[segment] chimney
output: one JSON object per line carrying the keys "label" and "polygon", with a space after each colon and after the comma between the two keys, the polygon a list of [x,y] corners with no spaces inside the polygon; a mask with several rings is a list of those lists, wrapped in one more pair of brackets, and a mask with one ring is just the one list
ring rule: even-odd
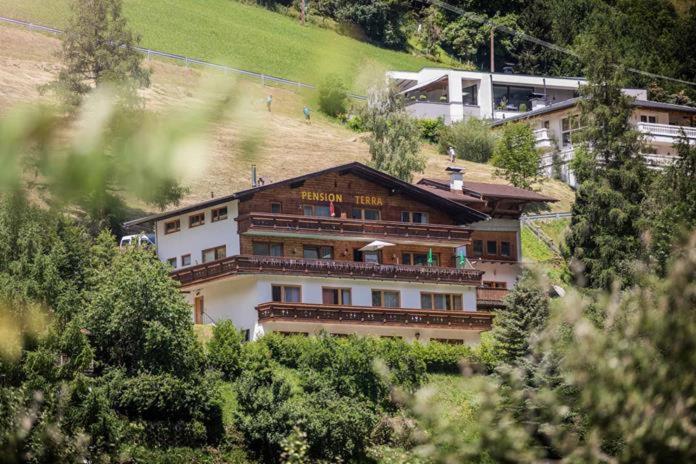
{"label": "chimney", "polygon": [[257,186],[257,178],[256,165],[254,164],[252,164],[251,169],[251,182],[252,188],[258,187]]}
{"label": "chimney", "polygon": [[463,192],[463,179],[464,169],[460,167],[451,166],[446,168],[446,170],[449,174],[450,186],[450,190],[452,191]]}

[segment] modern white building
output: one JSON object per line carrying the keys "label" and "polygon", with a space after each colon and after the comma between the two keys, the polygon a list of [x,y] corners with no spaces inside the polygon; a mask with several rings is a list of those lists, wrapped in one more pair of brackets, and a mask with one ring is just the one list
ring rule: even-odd
{"label": "modern white building", "polygon": [[[532,126],[536,139],[536,146],[542,154],[540,168],[546,177],[556,177],[575,187],[577,182],[570,166],[576,147],[574,133],[582,129],[580,123],[580,111],[578,107],[578,97],[537,109],[530,112],[513,116],[492,123],[493,127],[499,127],[510,122],[519,121],[526,121]],[[686,136],[690,143],[696,143],[696,107],[657,102],[636,98],[633,103],[634,108],[631,118],[633,125],[643,136],[646,147],[643,157],[650,168],[660,169],[677,159],[674,145],[679,137]]]}
{"label": "modern white building", "polygon": [[172,277],[178,281],[192,306],[193,322],[204,325],[228,318],[252,340],[270,331],[310,334],[323,330],[336,334],[359,334],[466,343],[477,342],[480,332],[490,329],[494,310],[515,283],[521,270],[520,215],[525,204],[555,200],[529,191],[507,186],[467,182],[459,168],[449,168],[449,179],[424,179],[414,186],[358,163],[350,163],[202,202],[195,205],[131,221],[126,226],[151,225],[156,234],[158,257],[172,266]]}
{"label": "modern white building", "polygon": [[[387,76],[394,81],[405,99],[407,111],[416,118],[442,118],[446,125],[472,117],[481,119],[500,120],[521,115],[536,110],[570,100],[578,96],[578,90],[587,80],[577,77],[556,77],[536,76],[506,73],[493,73],[437,68],[424,68],[417,72],[395,71],[388,72]],[[644,100],[648,98],[646,91],[641,89],[624,89],[625,93]]]}

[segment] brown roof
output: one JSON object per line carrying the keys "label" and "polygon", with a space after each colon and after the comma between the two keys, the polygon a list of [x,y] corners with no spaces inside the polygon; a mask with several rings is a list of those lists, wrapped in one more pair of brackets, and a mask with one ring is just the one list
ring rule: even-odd
{"label": "brown roof", "polygon": [[[508,185],[466,181],[464,181],[463,193],[463,197],[469,196],[478,199],[485,197],[516,199],[528,202],[555,202],[559,200],[540,194],[536,192]],[[428,185],[435,188],[449,191],[449,180],[424,178],[417,183],[422,187]]]}
{"label": "brown roof", "polygon": [[473,203],[484,204],[485,200],[465,194],[461,191],[453,191],[448,188],[444,189],[430,185],[424,184],[418,184],[421,188],[448,199],[460,202]]}

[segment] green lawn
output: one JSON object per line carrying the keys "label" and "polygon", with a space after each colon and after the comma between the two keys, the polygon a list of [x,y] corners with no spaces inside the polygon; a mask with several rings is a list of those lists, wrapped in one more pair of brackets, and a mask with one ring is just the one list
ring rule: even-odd
{"label": "green lawn", "polygon": [[[258,7],[229,0],[124,0],[124,10],[132,28],[142,36],[141,46],[202,59],[295,80],[318,84],[327,73],[338,73],[357,90],[362,90],[356,82],[361,72],[372,67],[381,71],[385,69],[416,70],[423,66],[437,66],[424,58],[384,49],[340,35],[331,30],[312,25],[302,26],[293,18]],[[65,26],[70,13],[69,0],[0,0],[0,15],[32,21],[42,24],[61,28]]]}
{"label": "green lawn", "polygon": [[537,221],[535,223],[546,235],[549,238],[558,246],[560,247],[564,241],[566,233],[570,224],[570,219],[566,218],[561,219]]}
{"label": "green lawn", "polygon": [[562,283],[564,278],[568,271],[567,266],[564,260],[556,254],[526,226],[523,226],[521,235],[523,260],[530,263],[536,263],[541,271],[548,277],[551,283],[558,284]]}

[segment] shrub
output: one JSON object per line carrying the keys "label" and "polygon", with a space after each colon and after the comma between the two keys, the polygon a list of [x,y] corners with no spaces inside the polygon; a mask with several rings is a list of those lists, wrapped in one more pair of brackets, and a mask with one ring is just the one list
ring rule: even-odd
{"label": "shrub", "polygon": [[335,75],[329,75],[322,83],[319,87],[319,106],[322,112],[332,117],[336,117],[347,112],[347,90],[343,82],[339,76]]}
{"label": "shrub", "polygon": [[348,116],[347,123],[348,128],[356,132],[364,132],[368,130],[365,123],[364,119],[358,114]]}
{"label": "shrub", "polygon": [[426,118],[424,119],[418,119],[417,122],[420,132],[420,136],[425,140],[431,143],[437,143],[439,139],[441,133],[445,128],[444,122],[442,118]]}
{"label": "shrub", "polygon": [[451,145],[455,150],[458,157],[466,160],[483,163],[488,161],[491,157],[493,153],[495,144],[495,137],[487,122],[476,118],[470,118],[464,121],[455,123],[444,128],[440,134],[438,151],[443,154],[447,154],[447,150]]}
{"label": "shrub", "polygon": [[426,368],[428,373],[458,373],[460,370],[460,363],[464,360],[471,360],[473,357],[472,349],[465,345],[453,345],[432,341],[425,344],[414,344],[413,349],[416,356],[420,357]]}
{"label": "shrub", "polygon": [[235,328],[232,322],[227,319],[216,324],[214,328],[212,337],[208,343],[208,362],[209,366],[220,371],[226,380],[230,380],[237,376],[241,370],[243,334]]}

